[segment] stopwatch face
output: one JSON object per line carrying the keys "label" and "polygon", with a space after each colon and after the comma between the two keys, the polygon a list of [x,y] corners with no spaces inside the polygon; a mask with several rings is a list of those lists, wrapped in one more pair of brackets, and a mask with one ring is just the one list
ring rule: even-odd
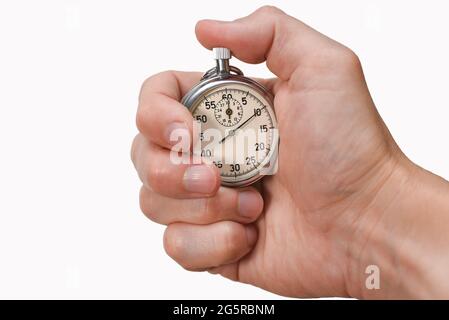
{"label": "stopwatch face", "polygon": [[199,97],[190,108],[193,116],[198,126],[200,146],[196,153],[201,153],[201,157],[213,162],[220,171],[222,180],[225,185],[231,185],[240,186],[249,184],[258,179],[263,169],[270,165],[277,142],[277,122],[269,98],[261,91],[248,84],[247,83],[223,83],[212,88]]}

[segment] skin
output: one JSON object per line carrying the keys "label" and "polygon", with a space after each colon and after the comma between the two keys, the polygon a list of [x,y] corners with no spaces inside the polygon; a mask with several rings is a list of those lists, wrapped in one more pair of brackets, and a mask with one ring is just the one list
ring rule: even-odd
{"label": "skin", "polygon": [[[167,225],[163,244],[169,256],[188,270],[217,273],[233,280],[254,285],[277,294],[295,297],[312,297],[335,296],[365,298],[449,298],[449,286],[445,273],[449,266],[449,187],[446,181],[416,166],[399,149],[379,115],[368,90],[359,59],[352,51],[274,7],[262,7],[249,16],[230,22],[203,20],[196,25],[196,36],[205,48],[228,47],[238,59],[250,63],[264,63],[278,78],[260,81],[273,92],[281,140],[279,155],[279,169],[276,175],[266,177],[257,186],[241,189],[221,188],[218,171],[211,165],[175,165],[170,162],[169,149],[173,144],[168,137],[175,128],[190,135],[193,117],[179,101],[186,92],[199,81],[201,74],[169,71],[155,75],[146,80],[140,93],[136,124],[140,132],[132,144],[132,159],[143,184],[140,195],[141,210],[153,221]],[[377,290],[368,290],[365,285],[366,267],[373,264],[379,267],[381,288]]]}

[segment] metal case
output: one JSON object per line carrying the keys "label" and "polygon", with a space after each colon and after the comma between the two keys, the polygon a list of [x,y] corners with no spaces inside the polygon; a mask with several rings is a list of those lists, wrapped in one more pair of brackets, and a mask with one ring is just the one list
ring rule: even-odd
{"label": "metal case", "polygon": [[[257,82],[244,76],[243,74],[238,68],[228,65],[228,60],[217,59],[217,67],[211,69],[205,73],[200,82],[191,89],[183,98],[181,102],[184,105],[192,112],[197,101],[210,92],[225,85],[230,85],[237,84],[244,85],[257,92],[267,101],[274,114],[273,96],[271,94],[267,89]],[[260,174],[260,170],[256,170],[255,175],[245,180],[236,182],[232,182],[230,178],[222,177],[222,185],[232,187],[244,187],[253,184],[264,176]],[[270,151],[270,154],[265,158],[269,161],[274,159],[271,158],[277,157],[277,149],[279,141],[278,139],[272,142],[276,144]],[[273,120],[277,123],[276,118]]]}

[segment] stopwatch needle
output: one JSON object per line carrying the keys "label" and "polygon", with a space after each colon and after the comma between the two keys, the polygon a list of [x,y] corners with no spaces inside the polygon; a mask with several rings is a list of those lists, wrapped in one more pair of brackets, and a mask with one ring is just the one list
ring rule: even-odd
{"label": "stopwatch needle", "polygon": [[231,107],[230,106],[230,102],[231,101],[227,100],[227,107],[226,114],[227,114],[229,119],[231,119],[232,111]]}
{"label": "stopwatch needle", "polygon": [[[224,142],[229,136],[233,136],[237,130],[238,130],[244,126],[250,121],[255,118],[257,114],[255,112],[253,115],[237,127],[236,129],[230,130],[229,134],[226,136],[219,142],[220,144]],[[260,109],[261,111],[267,107],[265,106]]]}

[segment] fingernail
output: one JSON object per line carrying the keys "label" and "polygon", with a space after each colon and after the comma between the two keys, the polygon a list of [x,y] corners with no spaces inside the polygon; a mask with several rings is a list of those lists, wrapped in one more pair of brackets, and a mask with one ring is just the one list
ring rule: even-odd
{"label": "fingernail", "polygon": [[189,142],[190,140],[190,135],[189,131],[187,127],[184,123],[180,122],[174,122],[167,126],[167,127],[165,131],[165,138],[167,143],[171,146],[175,145],[179,142],[182,141]]}
{"label": "fingernail", "polygon": [[206,165],[195,165],[187,168],[184,175],[183,180],[184,186],[186,190],[191,192],[198,193],[209,194],[213,192],[216,186],[216,176],[214,170],[210,167]]}
{"label": "fingernail", "polygon": [[255,226],[251,225],[250,225],[246,227],[246,233],[248,244],[251,247],[256,243],[257,239],[257,230]]}
{"label": "fingernail", "polygon": [[241,216],[247,218],[254,218],[262,211],[263,202],[259,193],[252,191],[241,191],[238,196],[238,211]]}

